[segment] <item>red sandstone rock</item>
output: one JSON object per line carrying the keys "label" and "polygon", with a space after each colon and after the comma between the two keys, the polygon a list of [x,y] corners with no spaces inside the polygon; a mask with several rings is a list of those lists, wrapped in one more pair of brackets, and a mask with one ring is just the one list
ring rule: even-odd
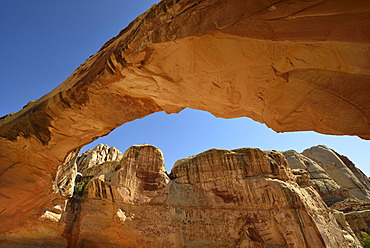
{"label": "red sandstone rock", "polygon": [[[177,112],[186,107],[209,111],[217,116],[227,118],[247,116],[265,124],[277,131],[291,131],[312,130],[326,134],[357,135],[365,139],[370,139],[369,117],[370,107],[369,61],[370,21],[369,17],[370,7],[368,1],[361,0],[347,1],[245,1],[231,0],[223,1],[207,0],[195,2],[188,0],[164,0],[140,16],[117,36],[106,43],[98,53],[91,57],[57,88],[38,100],[31,102],[18,112],[0,119],[0,233],[10,232],[13,228],[26,227],[39,219],[47,207],[52,207],[58,189],[54,186],[60,182],[57,170],[61,164],[65,164],[78,148],[109,132],[122,124],[158,111]],[[68,176],[61,174],[62,181]]]}
{"label": "red sandstone rock", "polygon": [[[265,152],[258,149],[247,148],[230,151],[213,149],[192,157],[180,160],[175,165],[169,177],[166,175],[161,151],[153,146],[143,145],[128,148],[116,168],[108,166],[112,161],[101,163],[93,158],[91,162],[84,160],[78,161],[91,164],[98,172],[95,176],[87,175],[88,181],[83,198],[75,197],[70,199],[59,223],[64,227],[63,236],[67,241],[69,247],[193,247],[265,247],[269,246],[298,247],[347,247],[348,243],[332,214],[312,187],[298,187],[283,155],[277,152]],[[42,235],[28,240],[30,244],[44,241]],[[105,170],[97,168],[111,168],[110,172]],[[88,152],[100,151],[99,147]]]}

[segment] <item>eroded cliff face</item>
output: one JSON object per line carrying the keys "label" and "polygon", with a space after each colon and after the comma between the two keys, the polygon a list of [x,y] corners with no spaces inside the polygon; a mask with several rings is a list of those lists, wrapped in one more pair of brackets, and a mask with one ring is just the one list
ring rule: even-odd
{"label": "eroded cliff face", "polygon": [[363,177],[357,178],[360,174],[360,170],[356,168],[356,171],[358,171],[357,175],[351,170],[333,150],[325,146],[320,145],[309,148],[303,151],[302,154],[310,158],[320,165],[337,184],[347,189],[352,195],[358,199],[369,201],[370,199],[370,193],[369,189],[367,185],[368,181],[363,181]]}
{"label": "eroded cliff face", "polygon": [[367,190],[370,190],[370,180],[360,169],[356,167],[354,163],[346,156],[339,154],[338,153],[334,151],[335,153],[342,161],[354,174],[357,177]]}
{"label": "eroded cliff face", "polygon": [[293,150],[290,150],[283,153],[286,158],[289,165],[293,170],[293,173],[297,175],[303,175],[307,172],[307,184],[311,184],[320,195],[327,205],[331,205],[336,202],[344,200],[351,197],[351,193],[349,192],[347,188],[343,187],[330,177],[324,168],[323,168],[315,162],[302,154],[300,154]]}
{"label": "eroded cliff face", "polygon": [[292,150],[284,152],[283,153],[294,172],[299,174],[299,170],[308,173],[308,179],[310,182],[320,194],[323,199],[329,206],[337,202],[352,198],[360,200],[369,201],[370,197],[369,180],[363,172],[359,169],[346,157],[337,153],[333,150],[323,145],[318,145],[305,150],[300,154]]}
{"label": "eroded cliff face", "polygon": [[[308,185],[312,185],[322,198],[325,203],[332,209],[334,214],[346,237],[350,241],[356,235],[358,240],[362,239],[361,231],[370,233],[369,217],[370,205],[369,199],[370,195],[369,186],[369,180],[363,172],[354,165],[348,157],[339,154],[333,150],[323,145],[319,145],[307,149],[300,154],[293,150],[282,152],[286,158],[288,163],[296,177],[298,183]],[[302,180],[303,175],[306,175],[305,180]]]}
{"label": "eroded cliff face", "polygon": [[[119,150],[114,147],[109,147],[108,145],[100,144],[93,149],[89,150],[85,152],[79,157],[76,165],[79,172],[86,176],[89,175],[97,175],[99,172],[95,169],[103,169],[107,168],[107,163],[110,162],[114,164],[118,163],[122,158],[122,154]],[[105,166],[97,166],[104,163],[105,163]]]}
{"label": "eroded cliff face", "polygon": [[2,222],[0,232],[6,231],[16,223],[23,225],[36,220],[45,208],[56,197],[52,186],[58,176],[57,171],[68,159],[75,150],[125,123],[159,111],[174,113],[186,107],[208,111],[217,116],[227,118],[246,116],[265,123],[276,131],[314,130],[320,133],[357,135],[365,139],[370,139],[369,125],[370,93],[369,75],[370,5],[364,0],[265,1],[213,0],[194,1],[188,0],[164,0],[137,18],[116,37],[107,42],[98,53],[91,57],[57,88],[38,100],[29,103],[19,112],[2,117],[0,121],[0,215]]}
{"label": "eroded cliff face", "polygon": [[162,152],[156,147],[149,145],[132,146],[123,155],[117,150],[104,145],[100,145],[94,149],[88,151],[78,158],[76,166],[87,173],[77,180],[84,182],[85,186],[75,191],[74,196],[69,199],[64,210],[57,219],[53,219],[51,209],[28,229],[13,230],[0,235],[1,247],[21,247],[26,244],[32,247],[44,246],[63,247],[216,247],[362,247],[350,227],[347,231],[340,226],[315,189],[309,183],[297,185],[297,177],[292,172],[283,154],[275,151],[263,151],[252,148],[229,150],[213,149],[194,156],[177,161],[169,175],[165,171]]}

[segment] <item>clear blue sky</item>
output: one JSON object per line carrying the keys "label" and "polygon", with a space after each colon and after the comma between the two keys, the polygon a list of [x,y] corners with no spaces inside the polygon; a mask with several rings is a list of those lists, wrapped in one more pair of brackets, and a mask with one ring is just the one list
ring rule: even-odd
{"label": "clear blue sky", "polygon": [[[0,31],[1,35],[0,44],[0,80],[1,84],[0,99],[0,116],[20,110],[28,101],[37,99],[50,91],[63,81],[82,63],[91,55],[97,52],[102,45],[126,26],[136,17],[158,1],[150,0],[126,1],[127,0],[89,1],[11,0],[13,1],[1,1],[0,14]],[[83,149],[89,149],[100,143],[115,146],[123,152],[131,145],[147,143],[154,145],[161,149],[164,154],[168,171],[177,159],[197,154],[211,148],[231,149],[241,147],[256,147],[266,150],[282,150],[294,149],[300,152],[313,145],[324,144],[347,156],[368,175],[370,175],[370,141],[362,140],[356,137],[323,135],[312,132],[276,133],[264,125],[245,118],[227,120],[213,117],[210,113],[187,109],[178,114],[167,115],[163,113],[157,113],[124,125],[114,131],[110,135],[101,138]]]}

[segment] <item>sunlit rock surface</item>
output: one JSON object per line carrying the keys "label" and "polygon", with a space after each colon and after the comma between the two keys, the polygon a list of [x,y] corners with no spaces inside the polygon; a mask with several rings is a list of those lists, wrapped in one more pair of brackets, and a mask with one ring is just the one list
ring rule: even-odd
{"label": "sunlit rock surface", "polygon": [[68,177],[58,170],[68,162],[77,149],[123,124],[159,111],[173,113],[187,107],[208,111],[217,116],[227,118],[246,116],[267,125],[277,131],[313,130],[321,133],[357,135],[365,139],[370,139],[369,125],[370,93],[369,77],[370,5],[365,0],[309,1],[250,1],[228,0],[224,1],[208,0],[194,2],[189,0],[165,0],[154,6],[135,20],[116,37],[107,42],[96,54],[92,56],[58,87],[38,100],[30,102],[20,111],[0,118],[0,233],[9,232],[15,228],[32,226],[44,212],[46,208],[52,208],[56,197],[66,197],[71,191],[61,192],[58,185],[69,184]]}
{"label": "sunlit rock surface", "polygon": [[122,153],[117,149],[114,147],[109,147],[108,145],[100,144],[98,146],[85,152],[79,157],[77,162],[78,168],[77,168],[79,172],[85,175],[86,175],[90,174],[95,175],[99,172],[95,171],[97,166],[99,167],[99,165],[108,162],[112,162],[112,164],[116,164],[113,162],[117,162],[120,161],[122,157]]}
{"label": "sunlit rock surface", "polygon": [[329,206],[336,202],[345,200],[346,199],[352,197],[348,189],[341,186],[334,180],[329,176],[325,169],[309,158],[292,150],[290,150],[283,153],[286,158],[289,165],[293,170],[294,173],[296,169],[297,170],[306,172],[308,175],[309,182],[320,194],[322,198]]}
{"label": "sunlit rock surface", "polygon": [[283,153],[287,160],[289,165],[293,169],[299,169],[308,172],[309,176],[309,181],[320,194],[323,199],[329,206],[336,202],[352,198],[368,201],[370,200],[369,180],[364,173],[353,164],[347,157],[337,154],[334,150],[322,145],[318,145],[305,150],[300,154],[292,150],[284,152]]}
{"label": "sunlit rock surface", "polygon": [[[333,150],[323,145],[320,145],[304,150],[302,154],[292,150],[284,152],[283,153],[286,158],[289,165],[293,170],[298,183],[301,175],[305,172],[308,174],[308,185],[312,185],[320,195],[326,204],[330,206],[349,244],[351,244],[357,240],[362,240],[361,231],[370,233],[370,204],[369,199],[370,193],[368,184],[369,180],[363,172],[353,164],[348,157],[339,154]],[[294,172],[296,170],[303,171],[300,173]]]}
{"label": "sunlit rock surface", "polygon": [[[94,156],[87,158],[89,154],[97,154],[104,150],[114,150],[107,146],[100,145],[86,152],[77,160],[83,165],[90,164],[89,174],[83,175],[81,181],[85,184],[83,192],[76,191],[73,197],[69,199],[64,210],[57,214],[49,210],[42,215],[37,223],[33,223],[37,228],[31,232],[26,229],[19,233],[13,231],[2,236],[4,247],[9,244],[15,246],[27,243],[32,246],[47,245],[54,247],[220,247],[361,247],[351,228],[344,229],[338,223],[317,192],[309,184],[299,186],[282,153],[249,148],[230,150],[213,149],[194,156],[177,161],[169,176],[165,170],[162,152],[154,146],[148,145],[132,146],[121,156],[115,156],[115,160],[102,162]],[[52,234],[55,238],[55,243],[47,241]],[[41,226],[45,233],[51,230],[47,235],[37,231]],[[25,237],[19,238],[23,233],[33,233]],[[121,154],[117,149],[114,154]],[[85,168],[77,163],[78,168]]]}
{"label": "sunlit rock surface", "polygon": [[361,200],[370,201],[370,192],[368,187],[361,177],[359,179],[337,155],[333,150],[325,146],[320,145],[309,148],[303,151],[302,154],[313,160],[323,168],[337,184],[347,189],[352,195]]}
{"label": "sunlit rock surface", "polygon": [[342,161],[354,174],[357,177],[367,190],[370,190],[370,180],[360,169],[356,167],[354,163],[346,156],[339,154],[333,150],[335,153]]}

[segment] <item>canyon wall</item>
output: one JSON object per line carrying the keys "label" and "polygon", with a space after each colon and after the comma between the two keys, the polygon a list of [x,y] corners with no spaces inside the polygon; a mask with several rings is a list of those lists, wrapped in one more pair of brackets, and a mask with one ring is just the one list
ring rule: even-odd
{"label": "canyon wall", "polygon": [[[310,185],[318,192],[325,203],[329,206],[338,222],[344,232],[346,237],[353,237],[355,234],[359,240],[363,239],[361,232],[370,233],[369,215],[370,205],[370,191],[368,186],[369,178],[358,168],[354,165],[348,157],[339,154],[335,151],[323,145],[318,145],[305,150],[300,154],[293,150],[282,152],[286,158],[288,163],[296,177],[298,183],[306,185]],[[304,180],[301,179],[303,176]]]}
{"label": "canyon wall", "polygon": [[117,149],[102,144],[78,157],[76,166],[78,171],[86,171],[79,180],[83,183],[81,189],[76,186],[73,197],[69,198],[61,213],[49,208],[38,221],[27,228],[22,227],[0,235],[1,247],[21,247],[26,244],[30,247],[118,247],[235,247],[362,247],[351,229],[344,230],[322,200],[319,193],[309,183],[297,185],[297,176],[293,174],[283,154],[275,151],[263,151],[253,148],[230,150],[213,149],[194,156],[177,161],[170,174],[166,173],[162,152],[156,147],[149,145],[132,146],[122,155]]}
{"label": "canyon wall", "polygon": [[359,173],[355,174],[353,172],[334,151],[327,147],[323,146],[316,146],[310,148],[303,151],[302,154],[310,158],[318,163],[328,174],[337,184],[345,188],[355,197],[362,200],[369,201],[370,199],[370,193],[369,189],[367,185],[368,179],[363,181],[363,177],[357,177],[363,173],[356,168]]}
{"label": "canyon wall", "polygon": [[324,168],[323,168],[315,162],[302,154],[300,154],[293,150],[283,152],[283,153],[287,160],[294,173],[303,175],[303,174],[307,173],[307,179],[309,182],[316,190],[320,194],[322,198],[329,206],[336,202],[345,200],[350,197],[350,193],[347,188],[343,187],[330,177]]}
{"label": "canyon wall", "polygon": [[89,58],[69,77],[53,91],[37,100],[29,103],[20,111],[0,118],[0,233],[5,233],[19,227],[25,228],[38,220],[47,208],[53,209],[71,194],[71,188],[61,191],[64,185],[68,185],[75,174],[75,164],[69,160],[75,156],[80,147],[109,132],[124,123],[161,111],[176,113],[187,107],[208,111],[217,116],[227,118],[245,116],[264,123],[278,132],[310,130],[328,134],[356,135],[364,139],[370,139],[369,125],[370,93],[369,75],[370,5],[366,0],[306,1],[273,1],[205,0],[201,1],[179,0],[163,0],[135,20],[117,36],[109,41],[94,55]]}

